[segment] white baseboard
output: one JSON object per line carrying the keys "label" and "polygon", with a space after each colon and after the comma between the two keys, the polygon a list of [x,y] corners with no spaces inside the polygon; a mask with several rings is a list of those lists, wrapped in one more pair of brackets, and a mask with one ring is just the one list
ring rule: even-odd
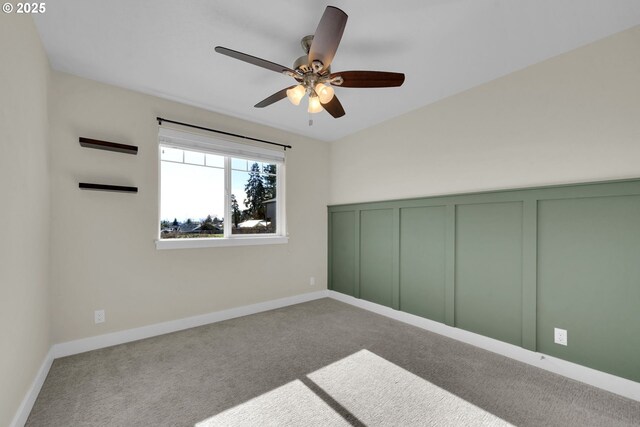
{"label": "white baseboard", "polygon": [[323,290],[254,304],[181,319],[100,335],[57,344],[52,347],[54,358],[58,358],[98,349],[160,335],[204,325],[284,307],[326,297],[328,296],[328,290]]}
{"label": "white baseboard", "polygon": [[323,290],[254,304],[162,323],[91,337],[53,345],[46,356],[33,382],[16,413],[10,427],[21,427],[25,424],[50,369],[54,359],[80,353],[160,335],[257,313],[327,297],[329,291]]}
{"label": "white baseboard", "polygon": [[15,427],[24,426],[52,364],[54,359],[173,332],[284,307],[318,299],[328,297],[407,323],[511,358],[635,400],[640,401],[640,383],[629,380],[529,350],[413,315],[373,303],[328,290],[314,292],[298,295],[167,322],[72,341],[53,345],[47,354],[33,382],[16,413],[10,426]]}
{"label": "white baseboard", "polygon": [[372,312],[466,343],[537,367],[611,392],[640,402],[640,383],[540,353],[457,328],[367,301],[333,291],[327,291],[329,297]]}
{"label": "white baseboard", "polygon": [[50,349],[40,367],[31,385],[21,403],[10,425],[12,427],[23,427],[25,424],[31,411],[37,397],[48,374],[54,359],[52,349]]}

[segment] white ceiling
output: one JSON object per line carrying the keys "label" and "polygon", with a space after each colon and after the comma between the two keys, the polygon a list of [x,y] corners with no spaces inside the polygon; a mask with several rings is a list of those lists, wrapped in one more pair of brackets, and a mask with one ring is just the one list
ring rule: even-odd
{"label": "white ceiling", "polygon": [[[179,0],[57,0],[47,3],[46,14],[36,15],[36,24],[53,68],[83,77],[186,103],[323,140],[334,140],[475,86],[628,28],[640,24],[640,0],[459,0],[353,1],[247,0],[241,1]],[[407,80],[401,88],[369,89],[336,88],[336,92],[346,111],[346,116],[336,120],[324,112],[313,115],[314,125],[310,128],[305,105],[294,106],[285,99],[265,109],[256,109],[252,105],[294,82],[291,78],[215,53],[213,47],[220,45],[288,66],[303,52],[299,44],[300,37],[313,33],[327,4],[337,6],[350,15],[342,41],[332,65],[332,71],[351,70],[372,70],[404,72]]]}

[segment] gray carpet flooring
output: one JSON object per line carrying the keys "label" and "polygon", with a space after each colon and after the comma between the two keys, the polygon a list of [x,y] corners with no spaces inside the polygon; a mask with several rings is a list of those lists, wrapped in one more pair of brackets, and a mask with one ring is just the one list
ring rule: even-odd
{"label": "gray carpet flooring", "polygon": [[305,425],[439,425],[594,426],[640,426],[640,403],[601,390],[331,299],[319,300],[55,360],[27,422],[27,426],[130,426]]}

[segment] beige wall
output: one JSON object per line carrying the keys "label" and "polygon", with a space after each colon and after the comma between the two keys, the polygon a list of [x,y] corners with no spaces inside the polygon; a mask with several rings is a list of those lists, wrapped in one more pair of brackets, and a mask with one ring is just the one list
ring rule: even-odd
{"label": "beige wall", "polygon": [[[328,202],[328,144],[176,103],[60,73],[53,73],[50,101],[52,156],[52,277],[53,339],[55,343],[162,322],[326,288],[326,206]],[[289,243],[280,245],[171,250],[156,250],[158,199],[157,116],[192,123],[292,145],[293,149],[287,151],[287,211]],[[77,143],[80,136],[140,146],[137,156],[83,148]],[[77,189],[79,181],[139,186],[139,194],[84,191]],[[106,324],[94,325],[93,311],[106,309]],[[309,276],[316,277],[316,286],[309,286]]]}
{"label": "beige wall", "polygon": [[49,66],[31,17],[1,13],[0,19],[0,222],[3,231],[0,246],[0,425],[8,426],[45,358],[50,345],[48,290],[49,264],[49,166],[47,102],[47,89],[49,78]]}
{"label": "beige wall", "polygon": [[[484,190],[636,177],[640,176],[640,43],[640,26],[517,72],[374,127],[331,144],[331,204],[403,198]],[[419,78],[418,73],[410,73],[406,79]]]}

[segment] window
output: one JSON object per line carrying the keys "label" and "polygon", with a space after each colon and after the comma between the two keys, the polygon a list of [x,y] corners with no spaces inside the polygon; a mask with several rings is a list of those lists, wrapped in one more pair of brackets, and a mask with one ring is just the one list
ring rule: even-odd
{"label": "window", "polygon": [[165,249],[254,244],[286,243],[284,200],[284,152],[171,129],[161,128],[159,136],[160,188],[160,205],[159,238],[156,243],[157,249]]}

